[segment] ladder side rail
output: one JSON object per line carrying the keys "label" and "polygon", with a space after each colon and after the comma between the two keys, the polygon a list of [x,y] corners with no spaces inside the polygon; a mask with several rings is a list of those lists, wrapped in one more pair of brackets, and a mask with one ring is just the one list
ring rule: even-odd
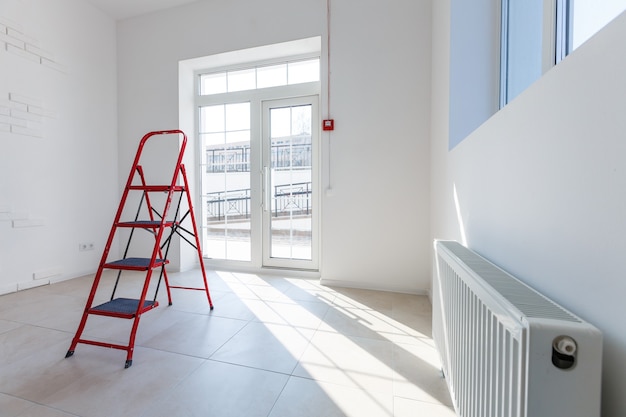
{"label": "ladder side rail", "polygon": [[187,201],[191,219],[199,261],[206,293],[210,308],[213,309],[213,305],[209,290],[206,274],[198,232],[195,216],[193,210],[193,206],[189,185],[186,174],[186,170],[184,164],[181,164],[180,167],[181,172],[184,183],[184,187],[187,197]]}

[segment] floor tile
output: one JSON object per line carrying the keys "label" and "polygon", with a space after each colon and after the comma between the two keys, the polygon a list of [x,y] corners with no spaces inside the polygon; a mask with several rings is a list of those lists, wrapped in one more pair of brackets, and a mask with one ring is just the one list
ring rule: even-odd
{"label": "floor tile", "polygon": [[330,383],[295,377],[291,377],[273,409],[268,417],[317,417],[321,416],[328,417],[393,417],[393,400],[391,395],[357,389]]}
{"label": "floor tile", "polygon": [[422,295],[395,293],[394,292],[392,302],[392,317],[397,320],[401,320],[406,317],[413,317],[416,315],[420,315],[431,316],[432,312],[432,306],[427,296]]}
{"label": "floor tile", "polygon": [[456,417],[456,414],[452,408],[437,404],[396,397],[394,400],[394,417],[414,417],[418,416],[439,417]]}
{"label": "floor tile", "polygon": [[0,369],[6,369],[5,367],[9,366],[21,360],[34,358],[36,360],[42,353],[59,343],[65,344],[69,342],[70,337],[67,333],[50,329],[25,324],[4,333],[0,334]]}
{"label": "floor tile", "polygon": [[137,348],[134,353],[132,366],[124,370],[125,352],[80,344],[81,351],[77,350],[73,357],[66,359],[64,363],[70,363],[77,367],[80,366],[82,375],[63,385],[61,389],[40,401],[41,404],[85,417],[100,417],[141,415],[157,399],[167,394],[202,364],[203,360],[182,355],[178,355],[153,349]]}
{"label": "floor tile", "polygon": [[34,403],[12,396],[0,393],[0,417],[15,417],[19,416],[27,410],[35,405]]}
{"label": "floor tile", "polygon": [[245,321],[212,316],[208,316],[190,313],[184,313],[173,311],[168,311],[162,314],[152,316],[148,315],[141,324],[142,328],[141,336],[137,337],[137,344],[143,346],[181,354],[205,358],[209,357],[236,334],[246,325]]}
{"label": "floor tile", "polygon": [[334,302],[337,306],[344,308],[354,308],[374,310],[391,315],[395,293],[352,288],[333,288],[337,291],[337,296]]}
{"label": "floor tile", "polygon": [[10,331],[18,327],[22,326],[22,324],[17,322],[5,320],[0,319],[0,334]]}
{"label": "floor tile", "polygon": [[37,287],[40,291],[49,293],[75,297],[86,300],[92,285],[94,277],[93,275],[85,275],[87,276],[78,277],[73,279],[57,282],[47,286]]}
{"label": "floor tile", "polygon": [[42,320],[49,319],[67,307],[71,308],[84,306],[84,302],[74,297],[55,294],[40,291],[36,288],[11,294],[7,296],[3,296],[3,301],[0,307],[0,317],[1,319],[34,324]]}
{"label": "floor tile", "polygon": [[213,360],[225,362],[289,374],[293,371],[313,335],[313,331],[309,329],[296,328],[289,326],[255,322],[251,322],[219,349],[216,353],[211,356]]}
{"label": "floor tile", "polygon": [[313,284],[308,280],[304,280],[301,282],[294,280],[289,280],[290,286],[284,290],[286,296],[295,301],[300,301],[317,302],[330,304],[333,303],[336,297],[336,293],[331,288],[318,286]]}
{"label": "floor tile", "polygon": [[336,332],[351,336],[385,340],[389,340],[389,335],[393,334],[404,335],[410,329],[399,327],[397,323],[384,314],[374,310],[353,308],[333,307],[328,310],[319,329],[326,332]]}
{"label": "floor tile", "polygon": [[272,372],[235,365],[217,362],[209,360],[181,383],[146,410],[143,417],[204,417],[208,416],[223,417],[263,417],[267,416],[282,390],[287,382],[288,376]]}
{"label": "floor tile", "polygon": [[254,321],[278,324],[282,324],[309,329],[317,329],[321,323],[329,308],[329,305],[325,303],[304,301],[296,302],[289,300],[286,302],[251,300],[246,303],[255,316]]}
{"label": "floor tile", "polygon": [[436,350],[428,344],[416,345],[408,345],[395,344],[393,349],[394,361],[394,395],[405,398],[452,406],[452,403],[446,382],[442,375],[439,356]]}
{"label": "floor tile", "polygon": [[18,417],[75,417],[75,415],[67,413],[53,408],[36,404],[17,416]]}
{"label": "floor tile", "polygon": [[0,392],[27,400],[41,403],[44,399],[60,390],[65,385],[70,384],[86,372],[79,366],[65,359],[66,353],[70,345],[71,335],[61,332],[28,325],[24,325],[14,331],[0,335]]}
{"label": "floor tile", "polygon": [[293,374],[301,377],[372,391],[387,393],[391,394],[393,389],[393,344],[387,341],[365,338],[351,337],[337,333],[326,333],[318,331],[302,356]]}

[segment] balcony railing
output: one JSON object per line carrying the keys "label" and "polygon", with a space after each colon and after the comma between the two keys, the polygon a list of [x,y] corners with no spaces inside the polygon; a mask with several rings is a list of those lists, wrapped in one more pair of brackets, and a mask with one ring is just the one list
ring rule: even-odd
{"label": "balcony railing", "polygon": [[311,207],[311,197],[312,191],[311,186],[312,182],[303,182],[299,183],[282,185],[276,185],[274,188],[274,195],[272,199],[272,210],[275,217],[279,217],[280,215],[299,214],[309,215]]}
{"label": "balcony railing", "polygon": [[[206,149],[206,173],[235,172],[250,172],[250,145],[226,148],[212,149]],[[294,167],[292,168],[310,167],[312,162],[311,157],[311,144],[306,143],[304,144],[279,144],[271,146],[271,168],[276,169]]]}
{"label": "balcony railing", "polygon": [[233,220],[242,219],[248,219],[250,215],[250,189],[235,190],[222,192],[214,192],[206,194],[207,212],[207,221],[210,222],[220,221],[228,217]]}
{"label": "balcony railing", "polygon": [[[207,222],[218,222],[223,220],[227,217],[232,220],[241,220],[250,218],[250,189],[242,189],[223,192],[214,192],[206,194]],[[302,182],[300,183],[278,185],[274,186],[274,190],[271,200],[271,209],[274,217],[294,215],[310,215],[311,211],[312,182]]]}

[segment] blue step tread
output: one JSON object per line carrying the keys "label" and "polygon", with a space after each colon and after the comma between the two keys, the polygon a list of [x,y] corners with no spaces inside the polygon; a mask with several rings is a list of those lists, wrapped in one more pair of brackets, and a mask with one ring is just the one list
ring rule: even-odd
{"label": "blue step tread", "polygon": [[130,270],[148,270],[148,269],[162,266],[163,264],[167,264],[169,261],[157,258],[152,266],[150,264],[151,258],[131,258],[133,257],[124,259],[106,263],[103,267],[111,269]]}
{"label": "blue step tread", "polygon": [[[139,306],[140,300],[136,299],[122,298],[118,298],[89,309],[90,313],[117,317],[130,318],[134,317],[137,311],[137,307]],[[141,309],[140,313],[150,310],[158,306],[158,302],[150,300],[145,300]]]}
{"label": "blue step tread", "polygon": [[[142,228],[149,228],[154,229],[159,228],[161,224],[161,220],[138,220],[140,221],[135,221],[121,222],[116,225],[119,227]],[[170,227],[175,223],[172,221],[167,221],[163,223],[165,227]]]}

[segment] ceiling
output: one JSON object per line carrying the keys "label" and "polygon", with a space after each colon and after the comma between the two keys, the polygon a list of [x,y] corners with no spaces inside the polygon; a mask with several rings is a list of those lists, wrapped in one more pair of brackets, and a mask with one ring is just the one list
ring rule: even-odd
{"label": "ceiling", "polygon": [[195,2],[199,0],[84,0],[91,4],[116,20],[121,20],[161,10]]}

